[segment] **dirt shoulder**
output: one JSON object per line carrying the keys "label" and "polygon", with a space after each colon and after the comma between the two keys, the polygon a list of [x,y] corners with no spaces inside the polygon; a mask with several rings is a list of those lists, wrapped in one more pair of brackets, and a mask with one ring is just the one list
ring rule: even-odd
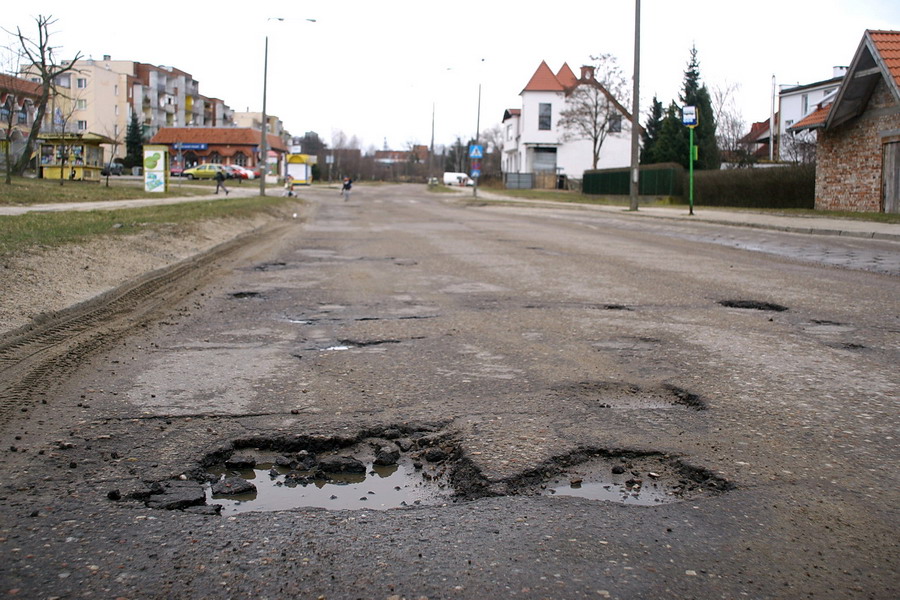
{"label": "dirt shoulder", "polygon": [[84,243],[52,248],[41,248],[0,258],[0,337],[13,330],[26,326],[45,315],[91,299],[145,273],[166,267],[203,252],[282,217],[262,212],[252,218],[242,219],[219,219],[194,223],[186,226],[154,227],[134,236],[115,236],[100,238]]}

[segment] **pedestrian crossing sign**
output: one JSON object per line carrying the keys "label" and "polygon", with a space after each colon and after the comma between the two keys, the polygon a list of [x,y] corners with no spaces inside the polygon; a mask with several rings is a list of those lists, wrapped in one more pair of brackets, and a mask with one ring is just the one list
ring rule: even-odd
{"label": "pedestrian crossing sign", "polygon": [[469,159],[483,159],[483,145],[471,145],[469,152]]}

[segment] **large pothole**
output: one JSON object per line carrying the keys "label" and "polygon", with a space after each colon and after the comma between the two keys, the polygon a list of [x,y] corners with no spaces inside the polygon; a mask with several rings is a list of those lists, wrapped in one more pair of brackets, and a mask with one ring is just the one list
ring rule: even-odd
{"label": "large pothole", "polygon": [[[423,426],[365,431],[356,436],[331,436],[255,437],[235,441],[205,455],[199,468],[177,480],[152,483],[149,489],[130,495],[154,508],[217,514],[315,508],[338,510],[381,510],[441,505],[489,496],[516,495],[574,496],[633,505],[663,504],[718,494],[731,489],[731,484],[721,477],[666,454],[629,450],[583,449],[550,460],[507,480],[488,480],[450,435],[439,427]],[[111,491],[108,497],[117,501],[119,492]]]}

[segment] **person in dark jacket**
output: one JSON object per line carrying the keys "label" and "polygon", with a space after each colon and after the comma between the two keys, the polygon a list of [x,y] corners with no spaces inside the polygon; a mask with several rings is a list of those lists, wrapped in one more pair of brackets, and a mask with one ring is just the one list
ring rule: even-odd
{"label": "person in dark jacket", "polygon": [[216,186],[216,194],[218,194],[220,188],[225,191],[226,197],[229,192],[224,183],[225,181],[225,175],[223,169],[218,169],[215,176]]}

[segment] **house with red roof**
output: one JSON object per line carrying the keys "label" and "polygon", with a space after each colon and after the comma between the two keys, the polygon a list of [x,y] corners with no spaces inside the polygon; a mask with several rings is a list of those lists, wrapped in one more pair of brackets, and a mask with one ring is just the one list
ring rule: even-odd
{"label": "house with red roof", "polygon": [[813,130],[817,132],[815,205],[816,209],[900,213],[900,31],[885,31],[867,30],[853,58],[843,83],[830,103],[823,102],[811,113],[788,129],[789,132]]}
{"label": "house with red roof", "polygon": [[582,66],[580,78],[565,63],[555,74],[543,60],[521,92],[522,104],[521,109],[506,109],[502,123],[504,148],[501,166],[507,185],[513,187],[532,187],[521,182],[532,182],[533,187],[558,187],[568,179],[582,179],[585,171],[594,168],[594,144],[590,137],[575,128],[564,118],[567,110],[572,108],[575,97],[583,86],[593,88],[602,105],[603,135],[596,169],[626,167],[630,164],[630,112],[596,79],[593,66]]}
{"label": "house with red roof", "polygon": [[[253,169],[259,166],[258,153],[262,134],[259,130],[248,128],[218,127],[163,127],[151,139],[149,143],[169,146],[169,150],[173,163],[188,167],[200,164],[213,163],[228,165],[236,165]],[[267,137],[269,173],[282,173],[285,156],[287,149],[281,137],[269,133]]]}

